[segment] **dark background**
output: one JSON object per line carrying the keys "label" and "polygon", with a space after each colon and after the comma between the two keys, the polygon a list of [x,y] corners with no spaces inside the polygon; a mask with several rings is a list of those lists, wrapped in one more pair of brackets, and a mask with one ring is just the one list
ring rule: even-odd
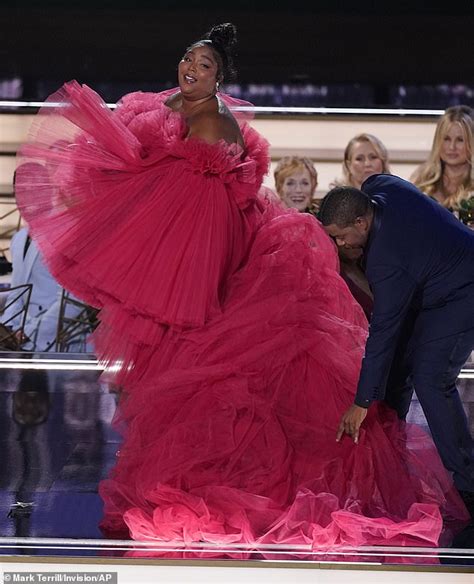
{"label": "dark background", "polygon": [[215,23],[231,21],[238,25],[239,39],[237,63],[240,83],[291,83],[306,82],[318,84],[371,84],[379,104],[388,102],[388,86],[393,85],[474,84],[473,2],[463,1],[436,6],[419,0],[392,2],[316,0],[309,5],[300,2],[278,1],[243,2],[151,1],[70,0],[67,4],[58,0],[26,0],[22,2],[4,2],[0,14],[0,79],[16,76],[23,80],[25,97],[35,98],[71,77],[94,85],[105,82],[115,86],[118,92],[149,83],[174,83],[177,63],[185,47]]}

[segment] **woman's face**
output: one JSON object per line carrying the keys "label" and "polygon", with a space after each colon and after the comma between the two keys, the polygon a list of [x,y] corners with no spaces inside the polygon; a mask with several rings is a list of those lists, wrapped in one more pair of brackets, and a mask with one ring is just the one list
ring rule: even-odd
{"label": "woman's face", "polygon": [[459,123],[452,123],[448,128],[447,132],[442,139],[440,154],[441,160],[447,165],[455,166],[460,165],[464,165],[468,160],[468,150],[463,130]]}
{"label": "woman's face", "polygon": [[350,181],[353,186],[359,189],[364,181],[371,175],[381,173],[383,172],[383,162],[379,155],[370,142],[363,141],[359,142],[355,142],[351,150],[351,158],[346,162],[350,177]]}
{"label": "woman's face", "polygon": [[198,100],[209,96],[215,94],[218,71],[218,65],[212,49],[205,45],[201,46],[197,45],[188,50],[179,63],[178,70],[178,80],[181,92],[187,99],[194,100]]}
{"label": "woman's face", "polygon": [[299,212],[304,212],[307,208],[311,206],[311,202],[313,193],[309,171],[306,168],[301,170],[296,170],[292,174],[285,178],[279,194],[284,204],[289,208],[296,208]]}

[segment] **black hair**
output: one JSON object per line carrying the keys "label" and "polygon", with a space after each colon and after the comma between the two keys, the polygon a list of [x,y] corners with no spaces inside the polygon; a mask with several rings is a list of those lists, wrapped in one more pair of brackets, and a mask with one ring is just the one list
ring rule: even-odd
{"label": "black hair", "polygon": [[371,209],[372,203],[368,195],[353,187],[342,186],[334,188],[328,192],[326,196],[323,198],[319,209],[318,218],[324,226],[335,224],[339,227],[344,228],[354,224],[358,217],[366,216]]}
{"label": "black hair", "polygon": [[215,54],[218,65],[218,81],[224,80],[229,81],[235,79],[236,73],[233,61],[234,53],[234,49],[237,42],[237,28],[231,23],[222,23],[211,28],[203,37],[192,44],[188,50],[201,44],[209,45]]}

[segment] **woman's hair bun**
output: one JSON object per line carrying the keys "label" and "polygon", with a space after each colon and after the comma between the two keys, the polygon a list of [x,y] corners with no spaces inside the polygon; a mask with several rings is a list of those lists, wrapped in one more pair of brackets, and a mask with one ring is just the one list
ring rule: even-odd
{"label": "woman's hair bun", "polygon": [[234,48],[237,42],[237,31],[235,26],[231,23],[222,23],[211,28],[205,35],[188,47],[187,51],[197,45],[201,45],[204,43],[209,43],[218,60],[218,81],[227,81],[234,80],[236,76],[236,71],[233,64]]}
{"label": "woman's hair bun", "polygon": [[234,48],[237,42],[237,31],[235,25],[231,23],[223,23],[212,27],[210,31],[206,33],[202,40],[210,42],[214,50],[220,59],[219,73],[220,81],[224,80],[229,81],[235,79],[236,75],[236,71],[233,64]]}
{"label": "woman's hair bun", "polygon": [[219,45],[227,52],[231,51],[234,46],[237,42],[237,30],[234,24],[230,23],[222,23],[211,28],[211,30],[207,33],[206,37],[215,44]]}

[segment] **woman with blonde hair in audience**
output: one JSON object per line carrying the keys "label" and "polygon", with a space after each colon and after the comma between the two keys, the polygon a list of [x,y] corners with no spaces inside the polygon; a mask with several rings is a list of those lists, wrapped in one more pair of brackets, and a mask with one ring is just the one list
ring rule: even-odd
{"label": "woman with blonde hair in audience", "polygon": [[[366,133],[361,133],[352,138],[347,145],[344,152],[343,171],[343,181],[338,181],[332,186],[351,186],[360,189],[363,182],[371,175],[381,173],[390,174],[388,151],[383,143],[376,136]],[[340,261],[340,274],[346,282],[353,296],[362,307],[366,316],[370,320],[373,304],[373,297],[361,264],[362,260],[362,250],[345,246],[337,248]]]}
{"label": "woman with blonde hair in audience", "polygon": [[388,151],[380,139],[373,135],[368,133],[361,133],[352,138],[347,145],[344,152],[343,169],[343,179],[336,181],[333,186],[351,186],[360,189],[363,182],[371,175],[381,173],[390,174]]}
{"label": "woman with blonde hair in audience", "polygon": [[314,196],[318,182],[318,176],[315,166],[309,158],[296,156],[286,156],[279,161],[275,169],[274,174],[276,191],[284,205],[289,208],[295,208],[301,212],[315,213],[317,206]]}
{"label": "woman with blonde hair in audience", "polygon": [[[474,109],[461,105],[448,108],[438,122],[435,132],[432,148],[427,161],[419,167],[411,177],[412,182],[421,190],[436,200],[445,207],[455,212],[466,222],[473,222],[474,200],[474,167],[473,163],[474,151],[473,131],[474,125]],[[469,208],[471,213],[469,218]]]}

